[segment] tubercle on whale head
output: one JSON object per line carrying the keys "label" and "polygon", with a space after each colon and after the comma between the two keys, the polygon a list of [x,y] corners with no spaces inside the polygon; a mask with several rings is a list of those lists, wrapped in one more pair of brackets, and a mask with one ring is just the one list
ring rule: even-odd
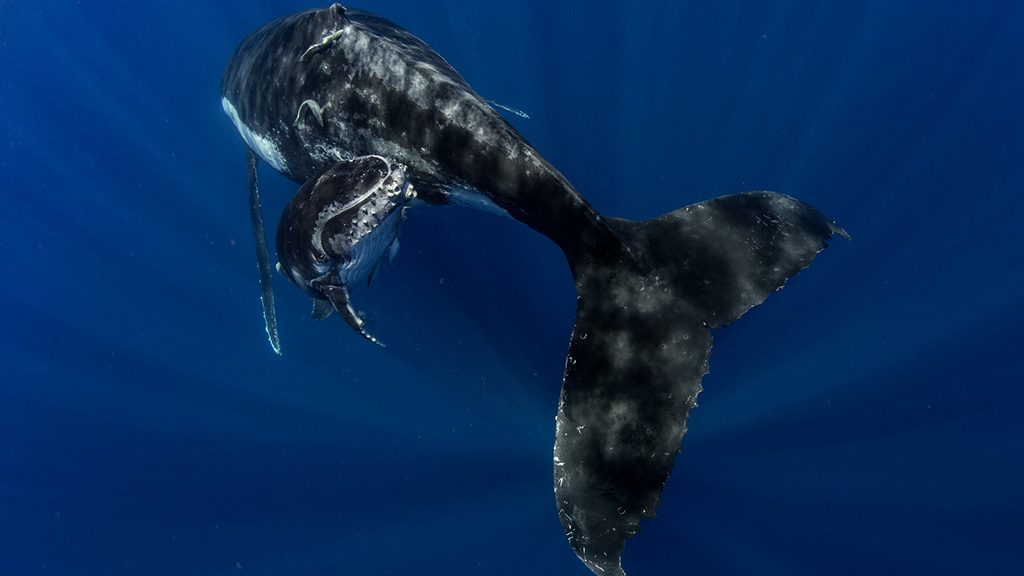
{"label": "tubercle on whale head", "polygon": [[379,344],[377,340],[365,332],[362,319],[350,304],[350,289],[370,277],[383,256],[394,253],[405,207],[417,196],[404,165],[379,156],[365,156],[337,163],[321,174],[308,180],[298,191],[283,213],[277,232],[278,269],[293,283],[313,298],[330,302],[332,306],[355,330],[368,339]]}

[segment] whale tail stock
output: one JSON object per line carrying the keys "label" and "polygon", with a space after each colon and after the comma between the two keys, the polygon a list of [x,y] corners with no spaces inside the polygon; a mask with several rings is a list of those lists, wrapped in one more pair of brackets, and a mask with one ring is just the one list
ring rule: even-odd
{"label": "whale tail stock", "polygon": [[625,576],[619,559],[626,540],[638,532],[640,519],[653,516],[686,428],[686,420],[700,390],[711,346],[710,329],[727,325],[764,299],[812,261],[834,234],[849,239],[845,231],[808,205],[781,194],[758,192],[726,196],[695,204],[642,223],[608,217],[603,220],[628,249],[615,254],[583,249],[569,256],[578,294],[577,315],[570,345],[557,417],[554,453],[555,495],[563,528],[575,552],[595,574]]}

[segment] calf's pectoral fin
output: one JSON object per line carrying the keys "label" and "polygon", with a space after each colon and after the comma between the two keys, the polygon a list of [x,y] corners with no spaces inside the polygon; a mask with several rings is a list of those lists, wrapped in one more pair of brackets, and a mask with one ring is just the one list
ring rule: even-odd
{"label": "calf's pectoral fin", "polygon": [[326,298],[336,312],[358,333],[371,342],[383,347],[384,344],[365,330],[365,322],[360,315],[351,304],[348,291],[345,286],[337,284],[324,284],[319,287],[321,292]]}
{"label": "calf's pectoral fin", "polygon": [[323,320],[329,317],[334,311],[332,304],[326,300],[314,299],[313,302],[313,307],[311,313],[311,317],[315,320]]}

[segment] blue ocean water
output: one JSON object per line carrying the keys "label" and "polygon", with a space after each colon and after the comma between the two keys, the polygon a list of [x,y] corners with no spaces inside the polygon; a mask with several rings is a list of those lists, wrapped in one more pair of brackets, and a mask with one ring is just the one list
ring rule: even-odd
{"label": "blue ocean water", "polygon": [[[357,300],[385,348],[367,345],[338,320],[312,322],[307,298],[279,279],[277,289],[284,356],[274,356],[264,338],[247,212],[244,147],[220,107],[219,78],[236,45],[263,22],[312,5],[296,1],[134,2],[0,0],[0,271],[0,575],[588,574],[564,540],[551,493],[553,421],[574,307],[573,282],[555,245],[516,222],[462,209],[418,209],[406,224],[399,256]],[[509,120],[603,213],[642,219],[718,195],[754,189],[773,189],[804,199],[847,227],[855,240],[838,242],[764,304],[716,335],[710,370],[657,516],[627,546],[623,563],[629,574],[1024,574],[1024,435],[1019,431],[1024,402],[1024,237],[1019,194],[1024,187],[1024,6],[1015,1],[957,2],[488,2],[369,1],[360,7],[398,22],[436,48],[485,96],[529,113]],[[263,167],[263,200],[270,230],[297,186]]]}

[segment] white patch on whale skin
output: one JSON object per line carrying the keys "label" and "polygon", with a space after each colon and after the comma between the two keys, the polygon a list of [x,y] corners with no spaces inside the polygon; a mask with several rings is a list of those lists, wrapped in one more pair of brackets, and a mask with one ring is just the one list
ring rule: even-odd
{"label": "white patch on whale skin", "polygon": [[338,275],[344,286],[361,286],[365,284],[374,269],[388,252],[397,240],[401,219],[399,210],[390,214],[369,233],[361,238],[350,250],[350,259],[338,268]]}
{"label": "white patch on whale skin", "polygon": [[484,194],[478,191],[467,188],[451,188],[447,192],[449,203],[453,205],[471,208],[488,212],[502,216],[511,217],[508,212],[500,207]]}
{"label": "white patch on whale skin", "polygon": [[310,46],[300,57],[299,62],[304,62],[311,53],[314,54],[326,48],[343,34],[345,29],[343,28],[325,33],[319,42]]}
{"label": "white patch on whale skin", "polygon": [[322,165],[332,165],[338,162],[347,161],[351,160],[354,156],[345,152],[339,147],[332,145],[328,142],[316,142],[309,151],[310,156],[316,161]]}
{"label": "white patch on whale skin", "polygon": [[300,104],[293,126],[298,126],[302,118],[303,110],[309,110],[313,115],[320,127],[324,127],[323,114],[325,108],[330,106],[329,102],[326,107],[321,107],[315,100],[307,99]]}
{"label": "white patch on whale skin", "polygon": [[283,173],[287,173],[287,164],[277,144],[269,138],[255,133],[242,122],[233,104],[226,97],[222,99],[222,106],[225,112],[231,120],[247,145],[276,170]]}

